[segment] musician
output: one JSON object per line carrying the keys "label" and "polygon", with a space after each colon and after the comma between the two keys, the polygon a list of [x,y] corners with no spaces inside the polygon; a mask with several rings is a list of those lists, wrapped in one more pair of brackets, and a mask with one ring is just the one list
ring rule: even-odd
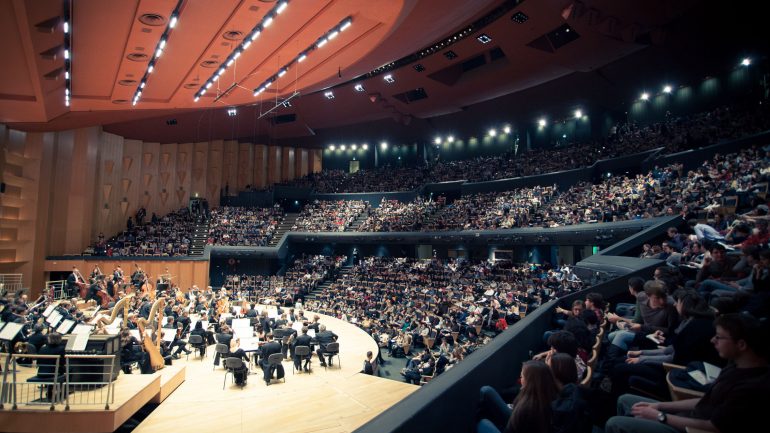
{"label": "musician", "polygon": [[113,272],[113,281],[115,284],[119,284],[123,283],[124,279],[124,273],[121,267],[120,266],[116,266]]}
{"label": "musician", "polygon": [[90,275],[91,282],[101,279],[104,275],[97,264],[95,264],[93,269]]}
{"label": "musician", "polygon": [[131,277],[131,282],[135,287],[137,291],[140,291],[142,287],[146,281],[146,275],[136,263],[135,266],[135,270]]}
{"label": "musician", "polygon": [[262,367],[264,375],[263,377],[267,385],[269,386],[274,373],[277,373],[277,378],[280,379],[284,377],[284,370],[282,365],[280,364],[274,366],[269,364],[268,360],[271,354],[281,354],[281,343],[277,340],[276,340],[272,334],[268,334],[267,338],[271,341],[267,343],[261,348],[261,355],[260,366]]}
{"label": "musician", "polygon": [[76,297],[79,290],[78,284],[80,279],[78,269],[73,265],[72,272],[67,279],[67,297]]}
{"label": "musician", "polygon": [[[310,352],[305,358],[304,371],[308,372],[311,361],[313,351],[312,338],[308,334],[308,329],[306,326],[301,329],[301,335],[296,338],[293,345],[293,350],[296,350],[296,346],[306,346],[310,348]],[[293,356],[295,368],[299,370],[301,366],[301,359],[296,355]]]}
{"label": "musician", "polygon": [[203,324],[201,321],[197,321],[194,328],[190,333],[191,336],[196,335],[201,336],[204,342],[201,346],[201,356],[205,356],[208,339],[207,331],[203,329]]}
{"label": "musician", "polygon": [[176,335],[172,343],[170,344],[169,349],[171,350],[176,347],[176,351],[173,351],[172,355],[173,359],[179,359],[181,351],[183,351],[187,354],[192,352],[186,348],[187,344],[187,340],[183,340],[185,330],[180,322],[176,328]]}
{"label": "musician", "polygon": [[133,362],[143,362],[143,353],[139,341],[131,335],[128,329],[124,329],[120,334],[121,346],[121,363],[124,373],[131,374],[130,364]]}
{"label": "musician", "polygon": [[[338,336],[331,331],[327,331],[326,326],[322,324],[319,327],[319,331],[316,335],[316,340],[320,346],[316,352],[318,357],[320,361],[321,366],[327,366],[323,356],[326,352],[327,345],[338,340]],[[330,362],[331,365],[331,359]]]}
{"label": "musician", "polygon": [[47,337],[44,331],[44,326],[41,324],[35,324],[33,328],[33,332],[27,339],[27,343],[34,345],[37,353],[42,348],[47,341]]}
{"label": "musician", "polygon": [[99,305],[101,304],[101,299],[98,295],[98,293],[101,289],[99,281],[94,281],[89,287],[88,293],[85,300],[86,301],[91,300],[89,299],[94,299],[98,306]]}
{"label": "musician", "polygon": [[[55,332],[51,332],[47,338],[47,344],[42,347],[38,353],[42,355],[59,355],[59,375],[63,374],[65,366],[65,346],[62,342],[62,334]],[[38,368],[37,377],[46,378],[52,379],[55,371],[56,359],[37,359]]]}
{"label": "musician", "polygon": [[141,305],[139,309],[139,316],[148,319],[152,308],[152,304],[146,296],[144,297],[143,297],[141,301]]}

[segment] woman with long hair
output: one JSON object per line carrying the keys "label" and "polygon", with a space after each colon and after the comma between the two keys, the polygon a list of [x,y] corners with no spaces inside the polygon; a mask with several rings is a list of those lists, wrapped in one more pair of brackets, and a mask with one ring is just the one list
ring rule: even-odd
{"label": "woman with long hair", "polygon": [[482,405],[486,404],[491,416],[498,424],[489,419],[482,419],[477,426],[477,432],[482,433],[500,432],[501,422],[507,418],[507,422],[504,426],[503,433],[517,433],[521,432],[534,433],[546,433],[550,432],[551,402],[558,396],[558,389],[550,369],[543,361],[528,361],[523,364],[520,378],[521,382],[521,390],[513,401],[513,408],[509,409],[500,396],[490,387],[482,387]]}

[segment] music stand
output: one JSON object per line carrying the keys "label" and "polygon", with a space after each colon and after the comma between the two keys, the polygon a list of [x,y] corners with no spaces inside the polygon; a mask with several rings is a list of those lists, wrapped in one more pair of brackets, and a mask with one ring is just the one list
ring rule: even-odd
{"label": "music stand", "polygon": [[[9,348],[9,352],[4,364],[3,375],[3,383],[7,383],[6,377],[9,372],[9,366],[13,351],[12,341],[22,329],[24,324],[8,322],[4,324],[0,330],[0,342],[7,342]],[[7,387],[2,387],[0,394],[0,409],[4,409],[3,403],[6,399]],[[13,387],[13,392],[15,393],[15,387]],[[15,369],[14,374],[15,376]]]}

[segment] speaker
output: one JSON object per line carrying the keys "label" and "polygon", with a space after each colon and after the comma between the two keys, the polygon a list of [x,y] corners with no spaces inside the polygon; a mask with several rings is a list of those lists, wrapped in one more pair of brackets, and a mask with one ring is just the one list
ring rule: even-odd
{"label": "speaker", "polygon": [[0,193],[5,193],[6,188],[6,184],[4,182],[0,182]]}

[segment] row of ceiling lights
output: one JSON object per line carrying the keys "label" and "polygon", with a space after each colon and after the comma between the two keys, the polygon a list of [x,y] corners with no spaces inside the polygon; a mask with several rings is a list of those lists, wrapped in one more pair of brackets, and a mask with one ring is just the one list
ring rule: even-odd
{"label": "row of ceiling lights", "polygon": [[280,68],[278,72],[266,80],[255,89],[253,95],[257,96],[262,93],[278,79],[287,73],[289,68],[294,64],[303,62],[311,52],[322,47],[337,37],[342,32],[352,25],[352,17],[348,16],[320,37],[311,45],[304,50],[296,57]]}
{"label": "row of ceiling lights", "polygon": [[71,78],[71,30],[70,26],[71,12],[71,5],[69,0],[64,0],[63,12],[64,18],[63,22],[64,44],[64,57],[65,79],[65,106],[69,107],[70,105],[72,91]]}
{"label": "row of ceiling lights", "polygon": [[136,105],[140,98],[147,83],[150,74],[153,72],[158,60],[162,55],[169,38],[171,31],[177,24],[180,10],[183,0],[179,0],[171,15],[167,26],[160,38],[154,52],[153,57],[150,61],[146,70],[134,94],[132,105]]}
{"label": "row of ceiling lights", "polygon": [[288,0],[282,0],[273,7],[252,30],[244,39],[242,43],[235,48],[220,67],[205,83],[194,95],[194,101],[197,102],[207,91],[236,60],[260,36],[262,32],[272,24],[275,18],[283,12],[288,6]]}

